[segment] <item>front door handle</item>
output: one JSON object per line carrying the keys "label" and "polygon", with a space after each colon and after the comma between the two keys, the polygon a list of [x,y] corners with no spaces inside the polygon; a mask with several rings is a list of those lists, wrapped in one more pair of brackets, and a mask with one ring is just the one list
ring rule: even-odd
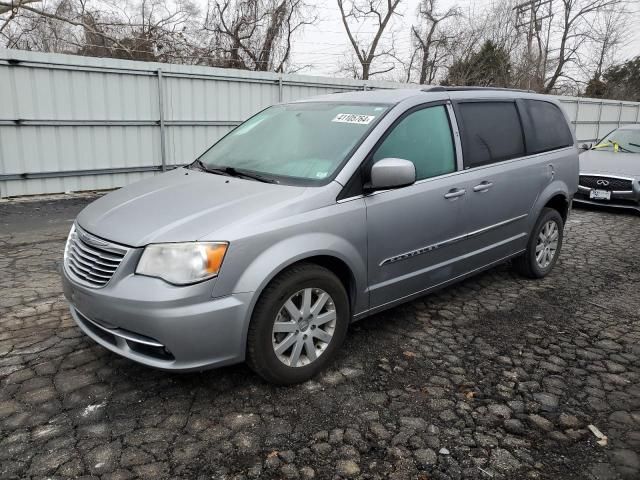
{"label": "front door handle", "polygon": [[459,197],[460,197],[466,194],[466,190],[464,189],[458,188],[454,188],[445,194],[444,193],[444,198],[447,199],[453,199]]}
{"label": "front door handle", "polygon": [[493,186],[493,182],[484,181],[479,184],[474,187],[473,186],[473,191],[476,192],[484,192],[488,190]]}

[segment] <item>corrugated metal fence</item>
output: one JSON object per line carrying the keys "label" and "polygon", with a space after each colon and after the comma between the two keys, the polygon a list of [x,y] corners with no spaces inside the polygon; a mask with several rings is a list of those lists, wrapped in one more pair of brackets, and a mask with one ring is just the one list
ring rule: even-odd
{"label": "corrugated metal fence", "polygon": [[[397,83],[289,75],[63,55],[0,49],[0,84],[3,90],[0,105],[0,197],[86,190],[114,188],[174,166],[190,162],[209,145],[247,117],[269,105],[321,94],[361,89],[398,88],[409,86]],[[569,97],[559,97],[573,120],[580,141],[592,141],[618,125],[639,122],[640,104]]]}

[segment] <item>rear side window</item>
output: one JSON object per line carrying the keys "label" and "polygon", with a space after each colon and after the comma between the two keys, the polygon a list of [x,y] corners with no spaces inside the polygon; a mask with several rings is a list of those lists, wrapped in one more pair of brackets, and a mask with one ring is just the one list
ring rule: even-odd
{"label": "rear side window", "polygon": [[521,123],[515,102],[506,102],[477,102],[459,103],[458,108],[463,144],[464,167],[469,168],[489,164],[525,155],[525,149]]}
{"label": "rear side window", "polygon": [[564,116],[559,107],[552,103],[538,100],[525,100],[524,103],[531,122],[531,128],[527,132],[527,145],[530,153],[537,153],[565,147],[573,145],[573,140],[570,129]]}
{"label": "rear side window", "polygon": [[400,158],[413,162],[416,170],[416,179],[420,180],[452,172],[456,169],[453,139],[447,113],[443,105],[421,109],[409,114],[398,123],[380,145],[373,155],[373,162],[386,158]]}

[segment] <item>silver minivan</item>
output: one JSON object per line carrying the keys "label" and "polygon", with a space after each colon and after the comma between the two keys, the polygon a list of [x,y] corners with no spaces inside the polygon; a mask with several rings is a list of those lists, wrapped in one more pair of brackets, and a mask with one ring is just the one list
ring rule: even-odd
{"label": "silver minivan", "polygon": [[330,95],[267,108],[227,134],[190,165],[119,189],[93,202],[80,213],[68,237],[64,255],[63,284],[73,318],[87,335],[109,350],[146,365],[168,370],[191,371],[246,361],[254,371],[271,382],[287,384],[308,380],[335,358],[351,322],[428,293],[511,259],[519,272],[534,279],[546,276],[559,258],[564,227],[578,181],[578,153],[571,127],[557,102],[549,97],[525,92],[494,89],[432,87],[425,89],[358,92]]}

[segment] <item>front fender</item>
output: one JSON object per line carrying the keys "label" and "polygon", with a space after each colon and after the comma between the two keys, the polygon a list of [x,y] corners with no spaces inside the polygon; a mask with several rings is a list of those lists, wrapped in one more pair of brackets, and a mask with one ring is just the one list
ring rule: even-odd
{"label": "front fender", "polygon": [[351,271],[355,284],[356,300],[354,304],[355,311],[361,310],[361,303],[365,304],[364,308],[367,308],[367,303],[363,297],[366,291],[366,260],[363,252],[359,251],[355,245],[345,239],[330,233],[314,232],[299,235],[281,240],[265,250],[251,262],[241,275],[233,288],[234,293],[239,292],[255,292],[259,294],[274,277],[289,266],[304,259],[320,255],[334,257],[346,264]]}
{"label": "front fender", "polygon": [[[352,303],[355,312],[366,310],[368,306],[368,296],[366,292],[366,263],[362,253],[352,244],[344,239],[332,234],[322,233],[307,233],[285,239],[269,247],[253,260],[238,279],[233,289],[234,293],[245,292],[253,292],[250,303],[247,309],[243,327],[243,338],[246,338],[253,311],[261,293],[273,278],[289,266],[304,259],[320,255],[334,257],[345,263],[351,271],[355,285],[355,297]],[[242,343],[242,359],[246,354],[246,343]]]}

